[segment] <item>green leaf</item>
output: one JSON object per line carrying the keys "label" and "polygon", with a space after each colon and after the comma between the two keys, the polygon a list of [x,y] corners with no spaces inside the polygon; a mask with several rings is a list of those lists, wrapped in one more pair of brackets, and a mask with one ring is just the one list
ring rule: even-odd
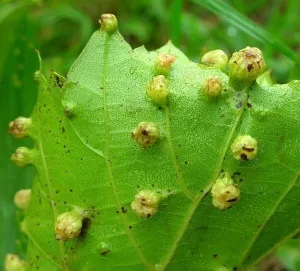
{"label": "green leaf", "polygon": [[[37,58],[34,49],[37,44],[34,44],[36,32],[32,23],[25,14],[27,10],[23,9],[16,13],[8,20],[12,25],[3,23],[0,27],[6,27],[6,32],[2,33],[6,38],[1,41],[1,45],[6,47],[7,51],[6,55],[0,56],[0,64],[3,68],[2,73],[0,70],[0,113],[1,117],[0,124],[0,130],[1,138],[0,147],[1,151],[0,156],[0,207],[0,261],[2,264],[6,253],[20,253],[24,257],[26,245],[26,237],[19,231],[19,225],[25,214],[21,210],[17,210],[13,202],[14,195],[18,190],[28,188],[32,185],[33,178],[35,174],[33,168],[19,169],[10,161],[10,157],[17,147],[22,146],[32,146],[32,142],[29,139],[18,141],[8,134],[8,126],[9,122],[20,116],[29,116],[32,111],[36,99],[37,89],[37,84],[33,80],[33,74],[38,67]],[[4,267],[0,264],[0,271]]]}
{"label": "green leaf", "polygon": [[4,3],[0,4],[0,31],[3,36],[5,36],[5,40],[3,38],[0,44],[0,76],[2,73],[3,65],[5,64],[6,58],[8,53],[10,49],[11,44],[14,40],[15,36],[14,36],[16,32],[14,30],[18,24],[19,18],[25,10],[23,8],[25,4],[22,2],[18,2],[20,3]]}
{"label": "green leaf", "polygon": [[[238,92],[228,88],[228,77],[217,69],[187,61],[180,51],[170,43],[160,50],[178,56],[167,77],[170,92],[167,106],[161,108],[152,103],[146,94],[147,86],[154,76],[154,68],[157,52],[148,52],[142,47],[133,50],[118,32],[108,34],[102,31],[96,31],[68,74],[67,81],[52,72],[47,84],[42,84],[33,118],[32,136],[35,142],[37,175],[33,190],[33,196],[24,224],[24,229],[30,240],[28,255],[29,270],[138,270],[218,270],[243,268],[251,265],[283,241],[299,230],[299,154],[300,102],[299,83],[295,82],[288,85],[261,86],[254,84],[248,89]],[[229,173],[240,188],[242,198],[230,209],[221,211],[213,206],[210,189],[222,172]],[[85,219],[82,234],[68,241],[55,241],[55,221],[58,215],[83,208],[90,219]],[[140,190],[149,190],[162,194],[157,214],[149,218],[138,218],[130,205]],[[131,138],[131,131],[142,121],[154,122],[160,128],[161,136],[157,143],[147,149],[140,148]],[[245,134],[250,135],[258,141],[258,156],[250,161],[238,161],[233,158],[230,148],[236,137]],[[199,90],[204,80],[211,76],[219,76],[226,90],[216,99],[208,99]]]}

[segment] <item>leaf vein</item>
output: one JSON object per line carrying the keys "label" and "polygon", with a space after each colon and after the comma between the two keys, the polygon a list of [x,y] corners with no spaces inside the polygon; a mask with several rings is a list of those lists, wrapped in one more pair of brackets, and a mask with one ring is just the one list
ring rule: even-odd
{"label": "leaf vein", "polygon": [[194,202],[194,196],[191,191],[187,188],[179,165],[177,160],[172,142],[171,136],[170,119],[170,111],[168,107],[165,108],[166,126],[166,130],[167,134],[166,135],[166,139],[168,143],[169,148],[169,152],[172,162],[174,168],[176,173],[178,183],[182,190],[182,191],[186,196],[188,198],[193,202]]}
{"label": "leaf vein", "polygon": [[[113,175],[110,157],[110,132],[108,112],[107,105],[107,100],[106,93],[107,89],[106,78],[108,62],[109,47],[108,44],[109,36],[107,36],[104,46],[104,56],[102,77],[103,87],[103,105],[106,135],[105,157],[106,165],[113,192],[116,202],[117,208],[121,210],[121,203],[119,197],[117,193],[117,189],[115,179]],[[120,214],[120,218],[125,227],[126,232],[128,237],[139,256],[142,262],[148,270],[152,270],[153,268],[151,264],[149,263],[140,249],[136,241],[129,228],[129,224],[125,214]]]}
{"label": "leaf vein", "polygon": [[221,170],[222,164],[223,166],[223,161],[230,146],[230,144],[238,126],[241,120],[242,115],[244,110],[243,106],[242,108],[240,108],[236,117],[236,119],[229,133],[223,149],[220,156],[216,169],[216,170],[211,180],[207,186],[202,193],[198,196],[194,202],[194,203],[188,211],[186,217],[182,226],[179,231],[170,251],[167,255],[162,265],[162,271],[166,269],[166,268],[173,256],[189,224],[189,223],[201,201],[209,191],[211,188],[215,180],[218,176]]}
{"label": "leaf vein", "polygon": [[294,186],[299,178],[300,177],[300,173],[298,172],[292,180],[290,184],[287,188],[286,190],[278,200],[276,204],[274,204],[274,208],[271,209],[271,211],[264,221],[261,226],[257,232],[254,236],[249,243],[249,244],[246,249],[244,254],[241,259],[241,263],[243,263],[246,259],[247,256],[251,250],[251,249],[257,240],[263,230],[268,222],[272,217],[276,211],[280,204],[285,198],[286,196]]}

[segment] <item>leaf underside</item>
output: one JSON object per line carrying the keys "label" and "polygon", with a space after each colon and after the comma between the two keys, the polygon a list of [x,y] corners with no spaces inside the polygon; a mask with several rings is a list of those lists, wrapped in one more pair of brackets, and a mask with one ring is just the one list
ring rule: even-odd
{"label": "leaf underside", "polygon": [[[64,85],[54,83],[60,79],[54,76],[47,85],[42,86],[33,116],[34,128],[32,134],[38,154],[35,164],[37,171],[31,203],[24,223],[29,239],[28,258],[29,270],[158,270],[221,270],[224,266],[232,270],[239,270],[252,264],[298,230],[300,218],[299,155],[300,140],[297,132],[300,131],[300,93],[298,83],[261,87],[255,84],[245,91],[224,91],[218,99],[210,100],[199,93],[199,88],[205,77],[217,75],[227,84],[228,77],[217,69],[190,62],[183,54],[170,43],[156,52],[148,52],[142,47],[133,50],[118,32],[110,34],[100,30],[94,34],[68,74],[67,81]],[[160,108],[153,104],[146,95],[147,85],[153,77],[154,62],[159,51],[176,55],[177,59],[167,76],[170,94],[167,108]],[[75,205],[90,211],[91,219],[85,226],[81,236],[65,242],[55,240],[54,225],[56,217],[61,213],[72,210]],[[209,190],[222,171],[230,173],[241,189],[241,199],[230,209],[221,212],[212,205]],[[158,213],[149,219],[137,218],[130,206],[137,192],[143,189],[149,189],[168,195],[160,203]],[[231,157],[230,144],[239,134],[249,134],[258,141],[258,157],[252,161],[240,162]],[[144,150],[131,139],[130,132],[142,121],[156,122],[161,131],[160,140],[150,148]],[[66,118],[64,108],[71,105],[74,109],[74,117]],[[109,248],[104,254],[102,247]]]}

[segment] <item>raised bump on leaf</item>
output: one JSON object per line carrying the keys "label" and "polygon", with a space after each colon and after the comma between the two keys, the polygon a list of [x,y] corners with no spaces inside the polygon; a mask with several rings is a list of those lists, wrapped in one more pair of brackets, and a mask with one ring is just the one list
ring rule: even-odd
{"label": "raised bump on leaf", "polygon": [[20,222],[20,229],[23,233],[28,234],[28,229],[26,220],[24,220]]}
{"label": "raised bump on leaf", "polygon": [[5,264],[5,270],[8,271],[25,271],[27,265],[25,261],[21,260],[19,256],[14,254],[7,254],[6,256],[4,266]]}
{"label": "raised bump on leaf", "polygon": [[32,121],[31,118],[21,117],[19,117],[9,123],[9,133],[13,135],[16,138],[23,138],[27,136],[30,129],[32,125]]}
{"label": "raised bump on leaf", "polygon": [[40,81],[42,75],[40,70],[38,70],[34,72],[34,80],[38,82]]}
{"label": "raised bump on leaf", "polygon": [[41,82],[46,81],[45,77],[43,75],[40,70],[38,70],[34,72],[34,80],[38,82]]}
{"label": "raised bump on leaf", "polygon": [[153,145],[158,139],[160,135],[160,131],[156,124],[151,122],[142,122],[137,125],[137,127],[132,131],[131,135],[134,140],[140,145],[144,147],[149,147]]}
{"label": "raised bump on leaf", "polygon": [[117,30],[118,28],[118,22],[116,16],[112,14],[102,14],[99,20],[99,22],[101,25],[101,30],[105,31],[109,33],[111,33]]}
{"label": "raised bump on leaf", "polygon": [[218,97],[222,92],[223,86],[222,88],[222,83],[221,79],[217,76],[212,76],[214,77],[209,77],[204,80],[201,86],[200,91],[205,95],[209,97]]}
{"label": "raised bump on leaf", "polygon": [[169,54],[163,53],[159,54],[158,53],[155,63],[154,68],[155,74],[160,75],[167,75],[173,63],[175,62],[176,58],[175,56]]}
{"label": "raised bump on leaf", "polygon": [[137,216],[145,218],[149,218],[156,214],[158,210],[158,206],[160,199],[160,195],[157,193],[153,191],[149,190],[142,190],[135,195],[135,199],[131,204],[131,206],[133,210],[136,214]]}
{"label": "raised bump on leaf", "polygon": [[249,135],[241,135],[243,136],[238,136],[234,141],[231,146],[231,150],[234,158],[243,161],[252,160],[256,157],[257,153],[257,142],[254,138]]}
{"label": "raised bump on leaf", "polygon": [[158,75],[154,77],[153,77],[152,81],[149,83],[147,91],[147,94],[152,100],[154,102],[161,106],[164,106],[167,102],[167,97],[169,93],[168,87],[168,83],[166,77],[163,75]]}
{"label": "raised bump on leaf", "polygon": [[31,189],[23,189],[16,192],[14,198],[14,202],[17,207],[21,209],[27,209],[28,206],[31,198],[31,193],[32,193]]}
{"label": "raised bump on leaf", "polygon": [[35,150],[27,148],[28,147],[20,147],[16,149],[15,154],[14,152],[11,156],[11,160],[16,163],[17,166],[22,167],[23,167],[32,163],[33,163],[36,152]]}
{"label": "raised bump on leaf", "polygon": [[228,64],[229,68],[229,83],[238,90],[240,90],[245,87],[248,87],[253,81],[257,79],[257,77],[263,73],[266,67],[266,64],[262,52],[258,48],[254,47],[249,47],[249,46],[239,51],[234,53],[230,59]]}
{"label": "raised bump on leaf", "polygon": [[212,201],[213,205],[217,208],[221,210],[223,210],[227,209],[232,206],[233,203],[239,200],[240,195],[240,191],[237,184],[235,184],[228,173],[223,173],[216,181],[213,186],[211,192],[213,200]]}
{"label": "raised bump on leaf", "polygon": [[101,242],[98,246],[98,251],[101,256],[105,256],[110,253],[112,249],[112,245],[109,243],[105,242]]}
{"label": "raised bump on leaf", "polygon": [[66,78],[65,78],[54,71],[52,70],[50,71],[49,80],[49,87],[52,88],[63,88],[66,82]]}
{"label": "raised bump on leaf", "polygon": [[70,103],[70,104],[65,105],[63,110],[66,117],[68,118],[72,118],[76,116],[75,109],[75,105]]}
{"label": "raised bump on leaf", "polygon": [[56,239],[59,240],[69,240],[80,235],[82,228],[82,222],[84,217],[80,212],[74,211],[70,211],[72,212],[66,212],[61,214],[57,217],[55,225],[55,229]]}
{"label": "raised bump on leaf", "polygon": [[219,49],[215,50],[213,50],[208,52],[203,55],[201,59],[201,63],[205,64],[210,66],[217,67],[224,71],[226,68],[228,61],[228,57],[225,53],[225,52]]}

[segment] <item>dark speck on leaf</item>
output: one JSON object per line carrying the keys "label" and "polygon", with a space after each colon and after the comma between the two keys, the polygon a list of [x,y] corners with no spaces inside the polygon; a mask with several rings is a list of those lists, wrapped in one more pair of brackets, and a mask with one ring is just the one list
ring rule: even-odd
{"label": "dark speck on leaf", "polygon": [[236,104],[236,107],[237,109],[242,107],[243,103],[244,102],[240,101]]}
{"label": "dark speck on leaf", "polygon": [[227,200],[227,202],[236,202],[237,200],[237,198],[234,198]]}
{"label": "dark speck on leaf", "polygon": [[242,160],[247,161],[248,161],[248,158],[246,154],[241,154],[240,157]]}
{"label": "dark speck on leaf", "polygon": [[110,252],[110,250],[107,250],[100,253],[102,254],[100,255],[104,256],[108,255]]}
{"label": "dark speck on leaf", "polygon": [[82,224],[82,229],[80,235],[80,239],[83,239],[85,237],[90,226],[92,221],[90,218],[87,217],[83,219]]}

